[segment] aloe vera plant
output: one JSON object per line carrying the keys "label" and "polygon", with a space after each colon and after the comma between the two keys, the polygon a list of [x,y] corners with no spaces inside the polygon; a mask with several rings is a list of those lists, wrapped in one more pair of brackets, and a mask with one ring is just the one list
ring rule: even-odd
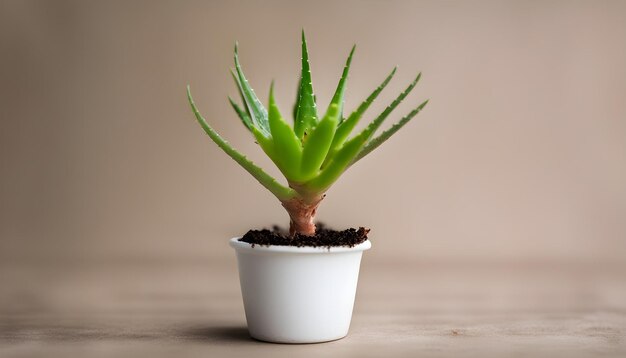
{"label": "aloe vera plant", "polygon": [[373,136],[387,117],[408,95],[420,79],[421,73],[413,80],[405,90],[361,131],[350,136],[357,124],[368,108],[390,81],[396,72],[396,67],[353,112],[344,118],[344,93],[355,47],[351,50],[334,94],[325,112],[319,112],[312,84],[307,44],[303,31],[302,36],[302,68],[299,87],[293,113],[293,126],[288,123],[276,105],[272,83],[270,87],[268,110],[263,106],[244,75],[240,64],[237,44],[234,53],[235,68],[232,74],[243,103],[241,106],[229,96],[230,103],[241,121],[265,153],[275,164],[287,180],[287,185],[283,185],[235,149],[210,126],[197,109],[188,86],[187,96],[195,117],[206,133],[218,146],[247,171],[260,183],[278,198],[290,216],[290,234],[314,235],[315,231],[314,219],[319,205],[328,189],[347,169],[386,141],[424,108],[428,100],[423,102],[388,129],[377,136]]}

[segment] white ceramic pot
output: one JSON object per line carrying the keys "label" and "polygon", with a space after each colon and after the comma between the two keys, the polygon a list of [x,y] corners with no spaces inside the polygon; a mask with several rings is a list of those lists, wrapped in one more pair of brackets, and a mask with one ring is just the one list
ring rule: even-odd
{"label": "white ceramic pot", "polygon": [[241,287],[249,333],[254,338],[265,341],[281,343],[311,343],[335,340],[345,337],[348,332],[351,319],[362,253],[372,247],[369,240],[353,247],[335,247],[329,248],[317,247],[261,246],[238,241],[239,238],[232,238],[229,244],[236,250]]}

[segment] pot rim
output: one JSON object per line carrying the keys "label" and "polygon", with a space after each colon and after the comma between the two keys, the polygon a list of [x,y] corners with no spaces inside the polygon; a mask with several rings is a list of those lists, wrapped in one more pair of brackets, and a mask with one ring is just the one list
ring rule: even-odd
{"label": "pot rim", "polygon": [[253,245],[249,243],[239,241],[242,236],[236,237],[229,240],[229,245],[234,248],[238,252],[261,253],[278,253],[301,254],[322,254],[337,253],[356,252],[368,250],[371,248],[371,241],[368,239],[365,241],[352,247],[347,246],[325,247],[324,246],[320,247],[304,246],[300,247],[293,246],[271,245],[267,246],[261,245]]}

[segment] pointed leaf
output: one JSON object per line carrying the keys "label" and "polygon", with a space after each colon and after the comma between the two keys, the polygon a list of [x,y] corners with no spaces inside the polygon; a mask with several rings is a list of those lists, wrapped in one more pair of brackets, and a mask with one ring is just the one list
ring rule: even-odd
{"label": "pointed leaf", "polygon": [[302,162],[301,171],[304,180],[308,180],[319,172],[321,166],[330,148],[339,119],[339,108],[337,104],[332,103],[326,115],[312,131],[304,145],[302,156]]}
{"label": "pointed leaf", "polygon": [[388,139],[406,124],[425,107],[428,102],[428,99],[419,106],[404,117],[390,128],[371,140],[365,145],[354,159],[351,164],[351,165],[355,163],[371,152],[383,143]]}
{"label": "pointed leaf", "polygon": [[339,117],[341,121],[343,111],[345,87],[350,67],[352,59],[356,46],[355,44],[352,48],[343,70],[342,75],[338,84],[334,95],[328,107],[327,114],[330,110],[332,105],[337,105],[339,109]]}
{"label": "pointed leaf", "polygon": [[364,113],[387,85],[393,77],[396,72],[397,68],[394,68],[381,84],[370,94],[348,118],[339,124],[332,142],[330,151],[323,166],[325,166],[332,159],[336,152],[343,144]]}
{"label": "pointed leaf", "polygon": [[414,88],[421,76],[419,73],[417,77],[413,82],[373,121],[362,131],[353,138],[347,141],[337,152],[322,170],[318,176],[310,181],[306,185],[309,190],[316,190],[321,191],[325,190],[336,181],[339,177],[354,161],[361,149],[384,120],[410,92]]}
{"label": "pointed leaf", "polygon": [[242,87],[239,80],[238,76],[234,69],[230,69],[230,72],[232,77],[234,81],[241,100],[244,105],[243,106],[245,111],[248,115],[249,118],[251,116],[250,115],[248,107],[246,103],[245,97],[242,91]]}
{"label": "pointed leaf", "polygon": [[274,159],[282,173],[290,180],[299,180],[299,175],[302,156],[302,146],[300,141],[296,136],[292,128],[283,120],[275,101],[272,82],[269,99],[269,121],[272,139],[275,148]]}
{"label": "pointed leaf", "polygon": [[196,118],[199,123],[205,131],[208,136],[227,154],[253,176],[260,183],[282,201],[288,200],[295,195],[295,191],[278,183],[276,179],[275,179],[257,166],[244,155],[239,152],[235,149],[216,132],[214,130],[206,121],[199,112],[192,98],[189,86],[187,88],[187,97]]}
{"label": "pointed leaf", "polygon": [[253,123],[266,137],[269,133],[268,115],[267,112],[250,86],[241,68],[238,56],[238,47],[236,43],[234,54],[235,65],[237,73],[237,82],[242,94],[250,116]]}
{"label": "pointed leaf", "polygon": [[228,98],[231,105],[246,128],[251,131],[253,126],[253,125],[249,116],[247,112],[244,110],[229,96]]}
{"label": "pointed leaf", "polygon": [[366,140],[369,140],[374,133],[388,116],[402,101],[411,91],[415,86],[421,77],[421,72],[416,78],[396,99],[375,119],[358,135],[364,134],[366,136]]}
{"label": "pointed leaf", "polygon": [[315,100],[312,83],[307,46],[304,31],[302,33],[302,67],[300,88],[299,93],[300,93],[294,126],[294,130],[298,138],[303,139],[305,133],[306,133],[317,124],[317,113]]}

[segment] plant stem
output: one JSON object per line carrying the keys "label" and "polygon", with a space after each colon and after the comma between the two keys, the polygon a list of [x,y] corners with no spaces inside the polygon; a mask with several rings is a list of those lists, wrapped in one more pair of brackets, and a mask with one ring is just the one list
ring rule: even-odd
{"label": "plant stem", "polygon": [[308,200],[307,200],[302,197],[295,197],[288,200],[282,201],[282,205],[287,211],[290,217],[290,236],[294,237],[296,233],[302,235],[311,236],[315,235],[316,228],[314,222],[316,211],[320,203],[323,199],[325,195],[321,195]]}

